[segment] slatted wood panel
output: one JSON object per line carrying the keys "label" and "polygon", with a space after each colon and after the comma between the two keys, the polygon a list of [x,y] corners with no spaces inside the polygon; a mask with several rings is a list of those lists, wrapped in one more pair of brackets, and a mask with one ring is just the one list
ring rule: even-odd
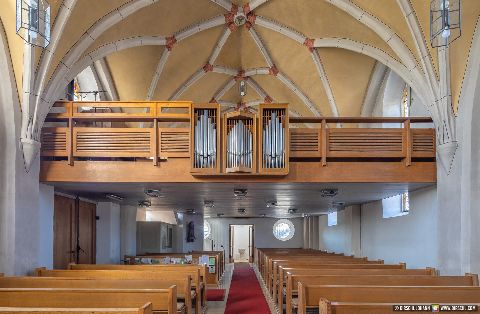
{"label": "slatted wood panel", "polygon": [[328,157],[405,157],[403,141],[403,129],[369,129],[349,128],[347,129],[332,129],[328,130]]}
{"label": "slatted wood panel", "polygon": [[435,133],[433,129],[412,129],[412,136],[413,140],[412,147],[412,157],[431,157],[431,158],[435,157],[436,141],[435,137]]}
{"label": "slatted wood panel", "polygon": [[67,151],[69,140],[68,134],[69,132],[68,128],[63,128],[57,127],[59,128],[43,128],[41,136],[41,156],[67,156],[68,152]]}
{"label": "slatted wood panel", "polygon": [[139,128],[74,128],[74,156],[79,157],[149,157],[153,156],[153,129]]}
{"label": "slatted wood panel", "polygon": [[183,157],[187,158],[190,157],[190,132],[189,128],[159,128],[159,141],[160,157]]}
{"label": "slatted wood panel", "polygon": [[295,158],[312,158],[321,157],[321,138],[320,140],[321,129],[305,128],[298,128],[294,129],[290,129],[290,157]]}

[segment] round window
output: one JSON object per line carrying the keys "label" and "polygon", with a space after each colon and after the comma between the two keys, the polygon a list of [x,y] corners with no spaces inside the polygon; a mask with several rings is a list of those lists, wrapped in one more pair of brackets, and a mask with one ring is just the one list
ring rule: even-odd
{"label": "round window", "polygon": [[211,233],[211,227],[208,221],[204,221],[204,239],[208,239],[210,237]]}
{"label": "round window", "polygon": [[289,240],[294,236],[295,230],[293,223],[289,220],[285,219],[280,219],[274,224],[273,229],[273,233],[274,235],[278,240],[285,241]]}

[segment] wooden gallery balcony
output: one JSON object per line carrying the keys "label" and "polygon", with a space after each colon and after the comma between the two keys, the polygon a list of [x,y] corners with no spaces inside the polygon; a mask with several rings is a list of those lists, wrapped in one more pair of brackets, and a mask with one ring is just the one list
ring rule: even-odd
{"label": "wooden gallery balcony", "polygon": [[288,117],[288,105],[276,104],[260,105],[258,112],[233,112],[223,113],[217,104],[193,104],[189,102],[57,102],[49,115],[42,131],[41,170],[41,181],[48,182],[290,182],[374,182],[396,183],[417,182],[428,183],[436,181],[435,138],[434,128],[418,128],[419,123],[431,125],[431,118],[318,118]]}

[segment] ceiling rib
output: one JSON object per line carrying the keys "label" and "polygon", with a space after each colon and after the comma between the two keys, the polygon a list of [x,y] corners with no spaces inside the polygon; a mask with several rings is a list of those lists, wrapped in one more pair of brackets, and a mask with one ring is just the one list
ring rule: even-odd
{"label": "ceiling rib", "polygon": [[152,78],[152,79],[147,95],[146,100],[151,100],[157,87],[160,77],[167,62],[169,56],[171,52],[171,50],[166,48],[162,53],[155,72]]}
{"label": "ceiling rib", "polygon": [[231,1],[225,0],[209,0],[216,4],[224,8],[225,10],[230,11],[232,5]]}
{"label": "ceiling rib", "polygon": [[319,50],[313,49],[311,54],[312,56],[313,61],[316,66],[319,76],[321,80],[327,96],[332,113],[333,116],[337,117],[338,115],[338,110],[334,97],[330,83],[327,76],[322,62],[318,51]]}

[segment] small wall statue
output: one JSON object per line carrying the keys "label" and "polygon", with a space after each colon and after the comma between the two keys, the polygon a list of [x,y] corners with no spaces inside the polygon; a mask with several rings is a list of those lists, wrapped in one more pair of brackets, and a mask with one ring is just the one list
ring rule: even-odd
{"label": "small wall statue", "polygon": [[186,241],[189,242],[194,242],[196,238],[195,236],[194,229],[194,222],[192,221],[190,221],[187,226],[187,236]]}

